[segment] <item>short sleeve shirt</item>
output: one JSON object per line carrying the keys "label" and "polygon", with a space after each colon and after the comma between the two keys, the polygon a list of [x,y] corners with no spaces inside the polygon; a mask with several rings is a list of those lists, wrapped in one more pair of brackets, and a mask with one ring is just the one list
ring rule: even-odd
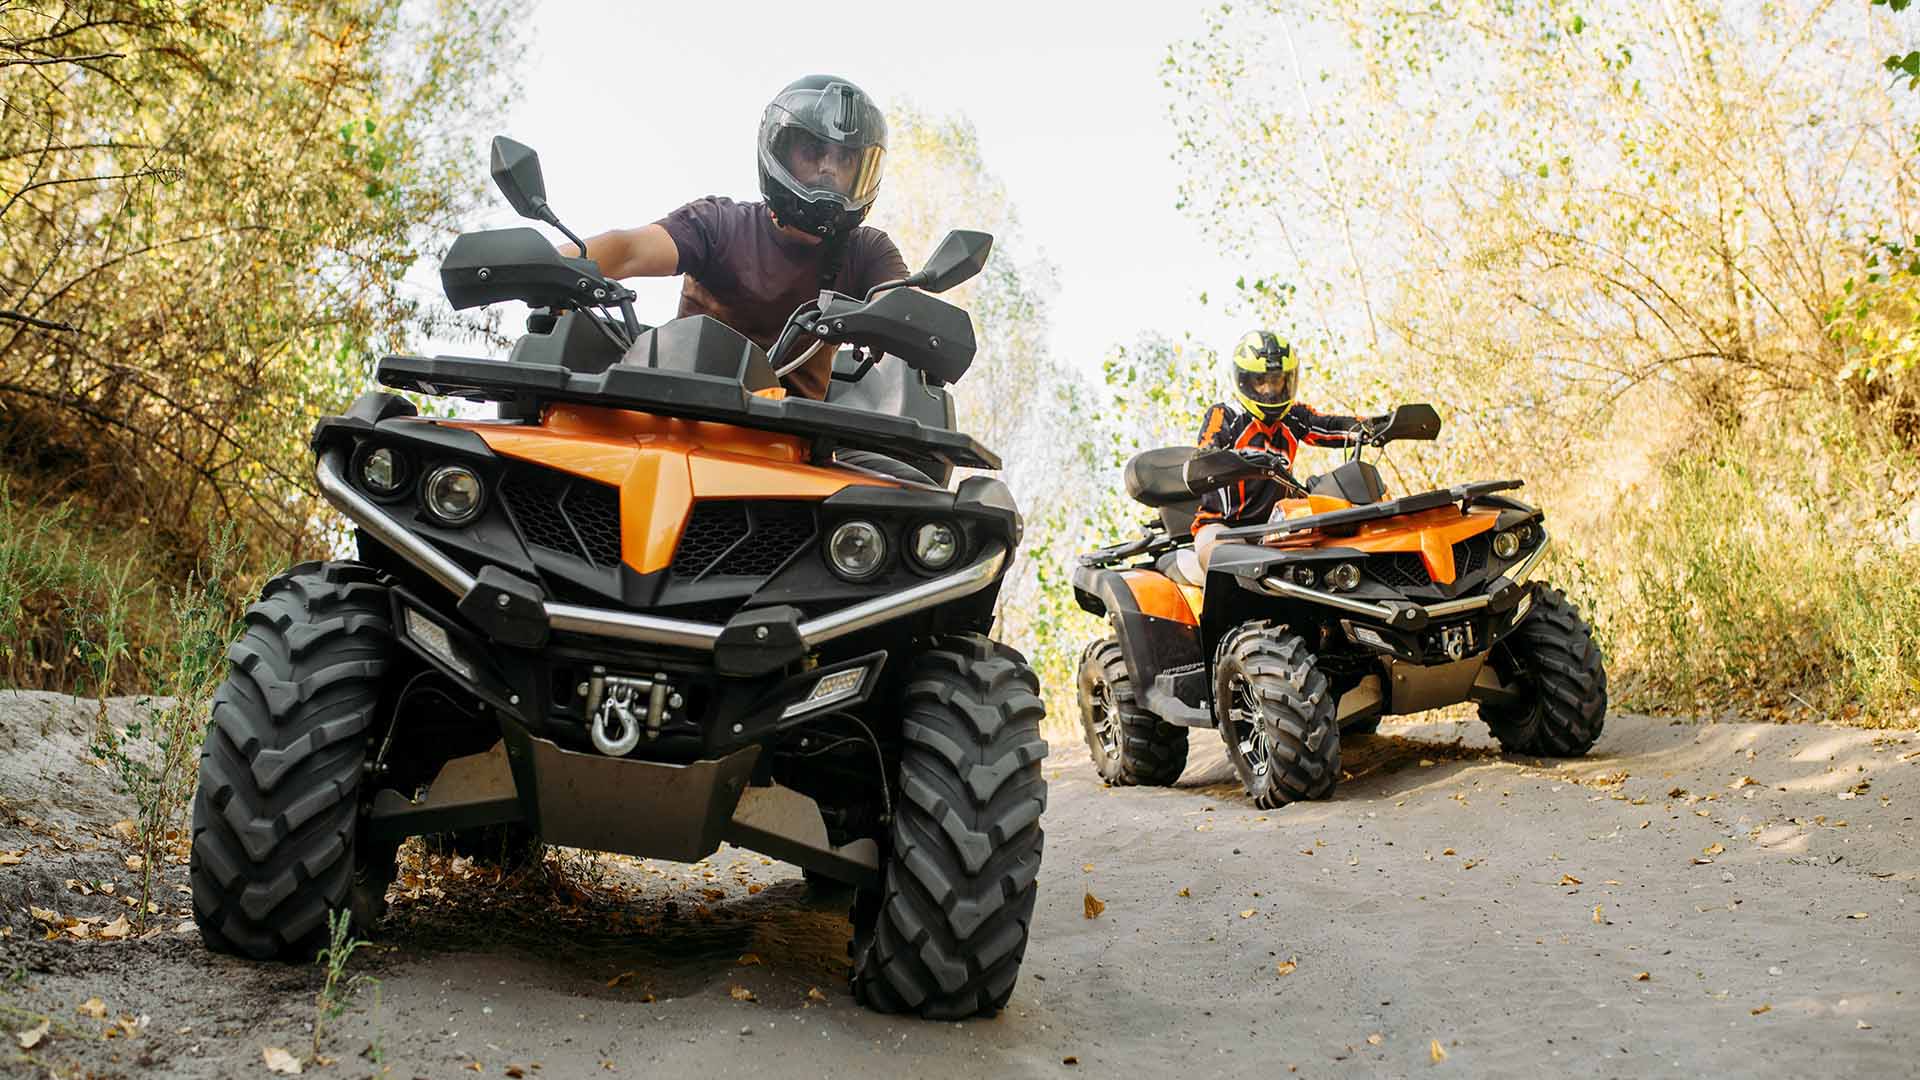
{"label": "short sleeve shirt", "polygon": [[[678,316],[706,315],[716,318],[768,350],[795,309],[818,296],[826,245],[790,236],[776,226],[765,202],[739,202],[715,196],[689,202],[659,221],[679,250],[676,272],[684,276]],[[846,295],[861,296],[875,284],[908,276],[905,263],[893,242],[882,231],[861,225],[848,235],[843,262],[830,288]],[[832,350],[822,349],[806,364],[785,377],[788,391],[814,399],[824,398],[831,374]]]}

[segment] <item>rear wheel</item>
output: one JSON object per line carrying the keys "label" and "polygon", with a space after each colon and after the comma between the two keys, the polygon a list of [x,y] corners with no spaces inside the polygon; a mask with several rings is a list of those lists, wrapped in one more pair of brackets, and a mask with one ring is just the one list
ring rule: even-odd
{"label": "rear wheel", "polygon": [[1574,757],[1584,755],[1601,735],[1607,704],[1607,687],[1603,658],[1589,627],[1562,591],[1543,586],[1536,588],[1532,609],[1523,623],[1494,648],[1490,661],[1504,681],[1520,691],[1520,700],[1510,704],[1482,703],[1480,714],[1505,751],[1543,756]]}
{"label": "rear wheel", "polygon": [[260,600],[246,611],[244,633],[228,652],[229,674],[215,694],[193,802],[190,873],[195,919],[210,949],[262,959],[310,960],[326,940],[329,913],[348,908],[363,933],[384,909],[384,888],[393,878],[393,852],[358,843],[359,792],[369,729],[382,702],[383,680],[391,649],[387,591],[374,570],[354,563],[304,564],[269,582]]}
{"label": "rear wheel", "polygon": [[1273,630],[1263,624],[1252,624],[1235,630],[1222,645],[1215,678],[1215,707],[1229,758],[1256,807],[1269,810],[1291,802],[1325,798],[1333,791],[1340,769],[1340,741],[1331,682],[1316,666],[1314,656],[1300,636]]}
{"label": "rear wheel", "polygon": [[1036,678],[1019,654],[980,636],[943,638],[918,658],[908,679],[898,786],[881,891],[863,890],[855,900],[852,987],[856,999],[881,1012],[910,1012],[935,1020],[997,1013],[1011,995],[1028,940],[1043,842],[1040,820],[1047,795],[1040,764],[1048,749],[1038,730],[1044,712]]}
{"label": "rear wheel", "polygon": [[1078,694],[1083,733],[1093,761],[1102,779],[1114,786],[1165,786],[1176,782],[1184,770],[1188,754],[1188,730],[1166,722],[1138,704],[1118,641],[1110,638],[1097,642],[1086,651],[1079,673]]}

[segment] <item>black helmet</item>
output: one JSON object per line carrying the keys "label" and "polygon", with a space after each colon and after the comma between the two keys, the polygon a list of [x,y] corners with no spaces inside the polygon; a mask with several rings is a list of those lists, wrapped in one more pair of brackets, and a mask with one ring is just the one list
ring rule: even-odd
{"label": "black helmet", "polygon": [[886,146],[886,117],[870,97],[847,80],[835,76],[811,75],[788,84],[766,108],[759,130],[758,159],[761,192],[779,223],[829,238],[861,223],[878,192]]}
{"label": "black helmet", "polygon": [[1256,420],[1265,421],[1284,416],[1291,406],[1297,390],[1299,373],[1299,359],[1288,344],[1269,330],[1255,330],[1244,335],[1236,345],[1229,363],[1234,375],[1236,396]]}

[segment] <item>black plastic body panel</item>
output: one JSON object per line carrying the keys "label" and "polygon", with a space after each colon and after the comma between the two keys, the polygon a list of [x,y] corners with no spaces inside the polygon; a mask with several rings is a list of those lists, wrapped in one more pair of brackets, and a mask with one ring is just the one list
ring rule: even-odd
{"label": "black plastic body panel", "polygon": [[[1144,614],[1139,608],[1130,588],[1116,570],[1079,566],[1072,573],[1074,592],[1084,609],[1107,616],[1117,636],[1128,674],[1144,700],[1162,672],[1205,664],[1207,656],[1199,626]],[[1161,716],[1170,722],[1190,725],[1207,722],[1210,712],[1195,716],[1169,710]],[[1182,703],[1201,710],[1207,707],[1205,699]],[[1185,689],[1185,680],[1173,684]]]}

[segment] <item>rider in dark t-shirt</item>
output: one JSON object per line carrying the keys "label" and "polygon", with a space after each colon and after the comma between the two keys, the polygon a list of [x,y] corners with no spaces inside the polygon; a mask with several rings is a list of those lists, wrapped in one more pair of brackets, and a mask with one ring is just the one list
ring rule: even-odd
{"label": "rider in dark t-shirt", "polygon": [[[825,289],[860,297],[875,284],[908,276],[904,260],[885,232],[861,225],[878,192],[886,146],[885,116],[866,94],[843,78],[818,75],[799,79],[781,91],[763,113],[758,148],[760,183],[764,201],[740,203],[717,195],[690,202],[650,226],[604,233],[586,240],[587,254],[612,278],[685,275],[678,315],[710,315],[769,349],[793,311]],[[790,393],[815,399],[824,398],[831,374],[832,348],[818,348],[782,379]]]}

